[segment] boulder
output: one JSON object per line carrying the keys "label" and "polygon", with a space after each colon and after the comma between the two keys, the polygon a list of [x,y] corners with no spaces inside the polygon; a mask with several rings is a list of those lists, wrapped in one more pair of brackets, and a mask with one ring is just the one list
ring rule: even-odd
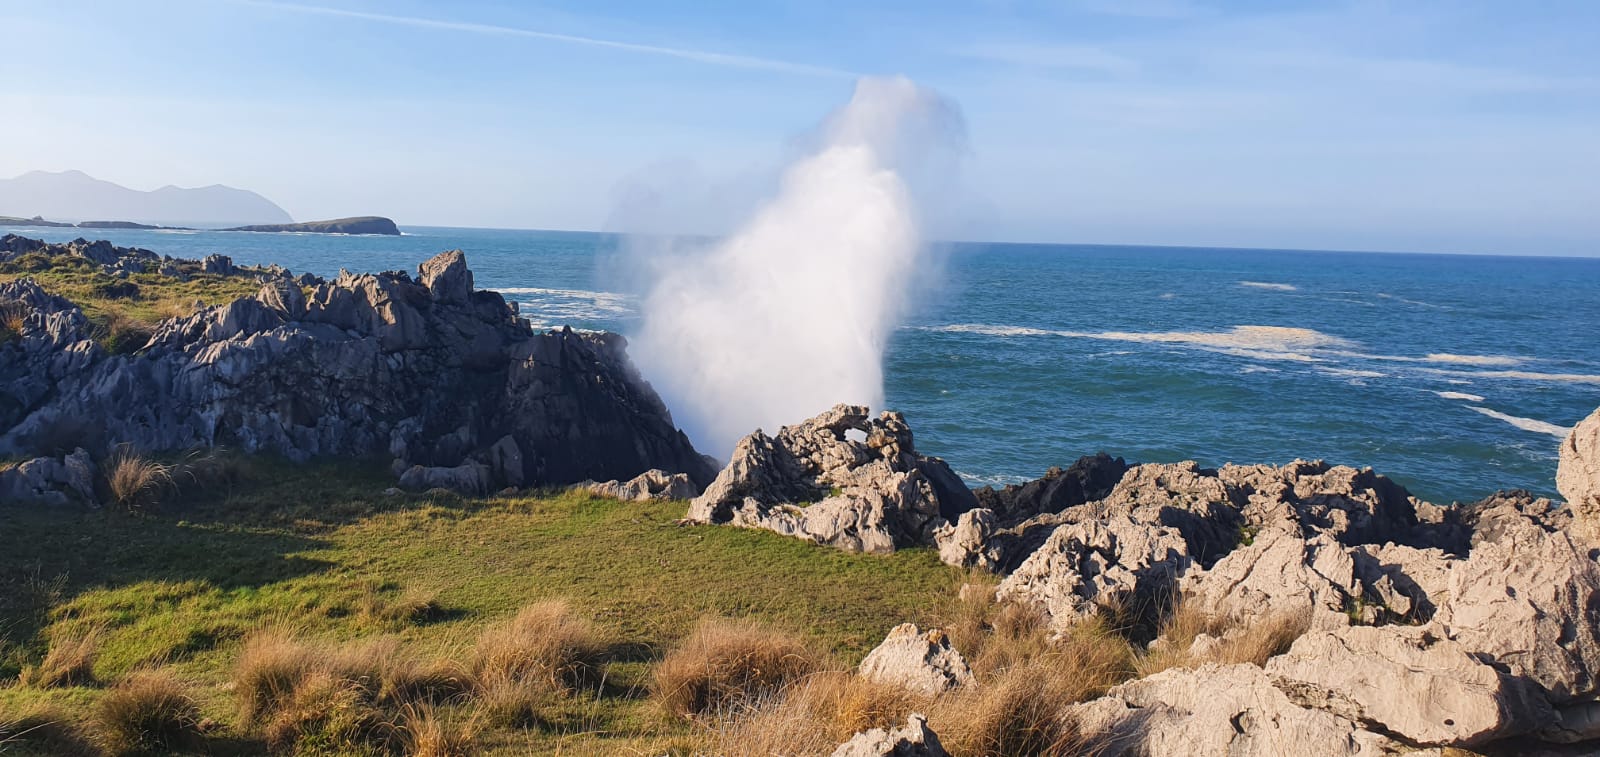
{"label": "boulder", "polygon": [[1209,664],[1195,670],[1173,669],[1114,687],[1104,697],[1067,708],[1066,713],[1075,722],[1088,745],[1087,753],[1107,756],[1186,757],[1193,755],[1228,755],[1232,757],[1275,757],[1292,754],[1298,757],[1377,757],[1400,751],[1401,745],[1336,714],[1299,705],[1278,687],[1263,669],[1249,664],[1221,665]]}
{"label": "boulder", "polygon": [[1352,721],[1370,724],[1413,743],[1448,746],[1473,746],[1547,727],[1554,716],[1536,687],[1521,679],[1504,675],[1459,644],[1423,628],[1403,626],[1367,627],[1356,626],[1334,632],[1312,631],[1299,638],[1287,653],[1269,660],[1265,670],[1300,703],[1343,715]]}
{"label": "boulder", "polygon": [[991,486],[973,491],[979,507],[991,510],[998,521],[1010,526],[1042,513],[1058,513],[1070,507],[1105,498],[1124,476],[1129,468],[1125,461],[1102,452],[1092,456],[1081,457],[1066,469],[1052,467],[1040,479],[1016,485],[1009,485],[997,490]]}
{"label": "boulder", "polygon": [[932,543],[934,531],[976,505],[974,497],[942,460],[916,454],[910,429],[900,414],[887,411],[874,420],[863,406],[840,405],[812,419],[782,429],[773,437],[758,430],[737,443],[732,459],[702,495],[691,501],[687,522],[761,528],[853,551],[887,552],[903,546]]}
{"label": "boulder", "polygon": [[1125,515],[1064,525],[1054,531],[1044,545],[998,586],[997,596],[1038,605],[1049,615],[1053,626],[1059,629],[1105,608],[1112,609],[1147,606],[1167,594],[1192,563],[1186,542],[1176,529],[1133,520]]}
{"label": "boulder", "polygon": [[478,463],[469,462],[453,467],[427,467],[415,465],[406,470],[399,478],[400,489],[416,492],[442,489],[465,495],[482,495],[487,493],[493,485],[489,467]]}
{"label": "boulder", "polygon": [[1225,465],[1216,473],[1242,508],[1244,519],[1257,529],[1292,524],[1306,535],[1326,533],[1345,545],[1406,541],[1417,523],[1415,502],[1402,486],[1368,468],[1357,469],[1349,466],[1330,466],[1322,461],[1297,460],[1280,467],[1265,465]]}
{"label": "boulder", "polygon": [[671,474],[658,469],[651,469],[628,481],[588,482],[579,486],[595,496],[635,502],[642,502],[654,500],[676,500],[692,498],[698,494],[698,489],[686,474]]}
{"label": "boulder", "polygon": [[1574,515],[1581,537],[1593,543],[1600,544],[1600,409],[1597,410],[1575,426],[1560,446],[1556,483],[1559,491],[1566,500]]}
{"label": "boulder", "polygon": [[947,635],[938,629],[921,632],[916,625],[907,623],[894,627],[882,643],[865,657],[859,667],[861,677],[876,682],[900,687],[917,694],[932,697],[956,687],[973,684],[973,674],[963,657],[953,648]]}
{"label": "boulder", "polygon": [[859,733],[841,745],[832,753],[832,757],[945,757],[946,753],[933,730],[928,725],[927,720],[923,715],[912,713],[905,727],[888,730],[877,728]]}
{"label": "boulder", "polygon": [[85,450],[79,448],[70,454],[60,457],[39,457],[8,466],[0,466],[0,504],[27,504],[64,505],[74,501],[91,505],[98,504],[95,488],[96,465]]}

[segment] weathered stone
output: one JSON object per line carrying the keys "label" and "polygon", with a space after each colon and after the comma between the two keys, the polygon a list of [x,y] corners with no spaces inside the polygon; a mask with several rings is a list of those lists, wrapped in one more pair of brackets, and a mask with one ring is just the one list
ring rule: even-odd
{"label": "weathered stone", "polygon": [[1600,544],[1600,408],[1576,425],[1560,446],[1558,471],[1556,481],[1557,487],[1573,512],[1582,537],[1592,543]]}
{"label": "weathered stone", "polygon": [[974,497],[942,460],[916,454],[910,429],[899,414],[887,412],[871,420],[865,407],[840,405],[814,418],[782,429],[772,438],[758,430],[737,443],[732,459],[702,495],[692,501],[686,520],[693,523],[724,524],[766,529],[853,551],[886,552],[901,546],[932,543],[935,530],[975,505]]}
{"label": "weathered stone", "polygon": [[35,458],[6,467],[0,467],[0,504],[30,504],[63,505],[73,501],[93,505],[98,504],[95,489],[96,466],[86,451],[80,448],[60,458],[50,457]]}
{"label": "weathered stone", "polygon": [[912,692],[931,697],[957,687],[972,684],[974,680],[972,672],[963,657],[953,648],[947,635],[938,629],[921,632],[916,625],[907,623],[894,627],[882,643],[865,657],[859,667],[859,675],[868,680],[901,687]]}
{"label": "weathered stone", "polygon": [[460,250],[452,250],[435,256],[419,266],[419,276],[421,283],[429,289],[436,301],[451,303],[465,303],[474,290],[474,283],[471,271],[467,268],[465,256]]}
{"label": "weathered stone", "polygon": [[1126,515],[1063,525],[996,589],[999,597],[1036,604],[1049,614],[1053,626],[1063,627],[1104,607],[1118,608],[1152,600],[1170,592],[1176,581],[1191,565],[1187,544],[1176,529],[1134,521]]}
{"label": "weathered stone", "polygon": [[1309,616],[1318,624],[1336,623],[1364,595],[1355,574],[1355,562],[1347,548],[1325,535],[1304,539],[1292,531],[1279,528],[1260,533],[1251,545],[1241,547],[1220,560],[1208,570],[1197,570],[1185,575],[1180,585],[1186,600],[1209,614],[1239,619],[1256,618],[1266,611]]}
{"label": "weathered stone", "polygon": [[1546,727],[1553,719],[1549,706],[1528,682],[1501,674],[1461,645],[1423,628],[1403,626],[1367,627],[1356,626],[1334,632],[1312,631],[1299,638],[1287,653],[1269,660],[1265,671],[1281,680],[1277,684],[1301,704],[1344,714],[1356,722],[1378,724],[1382,730],[1418,744],[1472,746]]}
{"label": "weathered stone", "polygon": [[941,561],[957,567],[977,567],[992,571],[999,571],[1004,554],[1000,545],[995,542],[993,536],[997,526],[997,517],[993,511],[987,508],[977,508],[963,513],[955,524],[946,524],[938,528],[934,535]]}
{"label": "weathered stone", "polygon": [[[282,269],[211,268],[266,283],[258,294],[163,322],[147,345],[135,355],[109,355],[97,345],[82,311],[26,279],[0,284],[0,307],[22,311],[21,337],[0,343],[0,456],[28,457],[69,451],[78,445],[101,456],[121,442],[152,453],[220,445],[303,460],[320,457],[392,457],[396,476],[411,470],[487,465],[493,479],[486,487],[457,476],[450,486],[484,492],[503,486],[564,485],[586,480],[628,480],[651,468],[686,474],[695,483],[709,482],[715,471],[673,424],[664,405],[628,361],[621,336],[563,331],[533,332],[494,292],[472,292],[463,256],[451,252],[426,264],[432,289],[403,274],[347,274],[332,282],[310,279],[311,295],[303,298],[299,280]],[[138,261],[151,253],[83,244],[89,254]],[[75,255],[76,246],[44,245],[47,255]],[[180,270],[200,272],[198,261],[168,260]]]}
{"label": "weathered stone", "polygon": [[974,491],[979,507],[991,510],[998,522],[1010,526],[1042,513],[1058,513],[1068,508],[1106,497],[1127,472],[1128,466],[1122,458],[1113,458],[1102,451],[1094,456],[1081,457],[1065,470],[1058,467],[1051,468],[1039,479],[1021,484],[1006,486],[998,490],[988,486]]}
{"label": "weathered stone", "polygon": [[947,754],[923,715],[912,713],[905,727],[888,730],[877,728],[859,733],[841,745],[832,753],[832,757],[943,757]]}
{"label": "weathered stone", "polygon": [[671,474],[658,469],[651,469],[627,481],[590,482],[578,485],[596,496],[628,501],[641,502],[653,500],[675,500],[692,498],[698,494],[698,489],[686,474]]}
{"label": "weathered stone", "polygon": [[1467,559],[1454,566],[1449,573],[1447,601],[1441,602],[1432,622],[1443,634],[1479,656],[1545,687],[1550,703],[1560,706],[1600,694],[1600,567],[1590,555],[1589,545],[1528,516],[1519,521],[1504,518],[1497,523],[1497,539],[1476,544]]}
{"label": "weathered stone", "polygon": [[411,466],[399,479],[400,488],[415,492],[443,489],[460,494],[471,495],[480,495],[488,493],[492,485],[491,473],[488,466],[477,463],[468,462],[454,467],[426,467],[419,465]]}
{"label": "weathered stone", "polygon": [[1228,755],[1232,757],[1278,757],[1285,754],[1300,757],[1377,757],[1399,751],[1400,744],[1364,729],[1346,717],[1298,705],[1260,668],[1249,664],[1206,665],[1196,670],[1173,669],[1115,687],[1104,697],[1067,708],[1066,715],[1075,722],[1088,744],[1088,753],[1113,757],[1189,757],[1193,755]]}

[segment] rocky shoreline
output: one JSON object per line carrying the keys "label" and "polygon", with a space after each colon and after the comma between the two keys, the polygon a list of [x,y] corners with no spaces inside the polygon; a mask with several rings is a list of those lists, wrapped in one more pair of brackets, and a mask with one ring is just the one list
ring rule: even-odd
{"label": "rocky shoreline", "polygon": [[[1022,485],[970,491],[942,460],[918,453],[905,417],[844,404],[773,434],[751,432],[721,469],[694,451],[648,383],[632,368],[620,335],[534,330],[496,293],[476,290],[464,253],[442,252],[411,273],[343,274],[333,280],[234,266],[225,257],[183,262],[100,242],[51,245],[8,236],[0,242],[0,260],[89,260],[103,275],[207,273],[259,282],[259,293],[166,320],[131,354],[113,354],[96,342],[85,310],[26,277],[0,285],[0,308],[12,333],[0,341],[0,455],[24,460],[0,471],[0,502],[52,504],[97,503],[96,465],[121,444],[152,453],[222,445],[299,460],[333,457],[385,460],[404,489],[484,494],[506,487],[583,486],[596,495],[626,500],[690,499],[684,524],[762,529],[851,552],[933,549],[945,564],[994,575],[993,599],[1040,613],[1058,638],[1090,619],[1108,619],[1134,643],[1152,651],[1180,643],[1196,663],[1118,684],[1103,696],[1061,708],[1093,753],[1137,755],[1256,754],[1378,755],[1468,749],[1489,753],[1582,754],[1600,746],[1600,413],[1580,423],[1561,447],[1557,484],[1566,504],[1508,490],[1471,503],[1426,503],[1378,472],[1315,461],[1205,468],[1193,462],[1136,464],[1100,453]],[[857,675],[928,696],[976,683],[942,630],[901,626],[862,662]],[[841,745],[837,755],[940,754],[937,720],[914,715],[904,728],[870,730]],[[1207,654],[1273,619],[1292,618],[1293,635],[1263,663],[1226,661]],[[1179,611],[1206,619],[1208,631],[1180,640],[1166,630]]]}

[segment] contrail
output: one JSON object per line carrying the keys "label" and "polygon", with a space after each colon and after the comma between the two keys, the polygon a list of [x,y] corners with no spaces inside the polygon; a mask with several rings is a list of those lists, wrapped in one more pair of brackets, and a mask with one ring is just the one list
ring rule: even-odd
{"label": "contrail", "polygon": [[619,41],[496,25],[384,14],[265,0],[233,0],[240,4],[291,12],[350,18],[392,24],[479,34],[521,37],[670,57],[711,65],[771,71],[797,75],[839,78],[858,78],[859,74],[839,69],[765,58]]}

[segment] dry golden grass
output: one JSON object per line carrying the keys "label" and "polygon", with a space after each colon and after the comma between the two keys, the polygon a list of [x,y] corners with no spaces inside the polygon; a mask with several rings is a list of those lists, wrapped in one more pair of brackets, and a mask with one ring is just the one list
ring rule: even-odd
{"label": "dry golden grass", "polygon": [[68,757],[98,755],[99,751],[85,736],[68,715],[56,707],[35,702],[20,706],[0,706],[0,754],[16,749],[26,750],[30,753],[57,755]]}
{"label": "dry golden grass", "polygon": [[398,630],[438,615],[443,610],[438,601],[436,591],[410,589],[396,597],[385,596],[375,584],[369,584],[356,604],[356,615],[363,625],[388,630]]}
{"label": "dry golden grass", "polygon": [[524,607],[510,622],[489,628],[481,634],[473,651],[470,671],[476,679],[489,681],[500,680],[544,684],[554,691],[571,691],[592,680],[599,670],[607,648],[606,640],[589,621],[574,614],[564,601],[546,601]]}
{"label": "dry golden grass", "polygon": [[26,314],[20,303],[10,303],[0,306],[0,345],[14,337],[20,337],[25,326]]}
{"label": "dry golden grass", "polygon": [[288,699],[272,710],[263,730],[268,750],[281,753],[344,754],[364,754],[388,748],[397,735],[392,718],[370,702],[367,690],[358,683],[318,669],[299,681]]}
{"label": "dry golden grass", "polygon": [[112,755],[162,754],[199,748],[203,743],[200,712],[183,683],[167,670],[146,670],[133,673],[108,692],[99,702],[95,711],[95,724],[102,746]]}
{"label": "dry golden grass", "polygon": [[477,738],[480,728],[480,722],[477,717],[447,716],[434,706],[426,704],[414,704],[403,707],[397,729],[399,745],[407,757],[465,757],[477,753]]}
{"label": "dry golden grass", "polygon": [[838,745],[864,729],[899,727],[911,712],[926,708],[932,700],[908,692],[901,688],[867,681],[848,671],[826,671],[806,676],[779,691],[758,700],[744,703],[728,714],[712,722],[709,751],[714,754],[811,756],[831,754]]}
{"label": "dry golden grass", "polygon": [[50,688],[92,685],[95,681],[93,668],[106,632],[103,626],[79,626],[59,628],[52,631],[45,657],[38,665],[25,668],[19,677],[20,684],[34,688]]}
{"label": "dry golden grass", "polygon": [[296,690],[320,665],[316,651],[281,630],[271,630],[253,634],[245,642],[236,660],[233,681],[242,721],[248,725],[258,725],[292,698]]}
{"label": "dry golden grass", "polygon": [[798,679],[822,668],[821,658],[806,644],[794,636],[751,621],[708,619],[700,622],[691,633],[662,659],[653,670],[651,691],[665,711],[673,716],[688,717],[731,711],[745,703],[755,702],[772,695]]}
{"label": "dry golden grass", "polygon": [[[1268,615],[1249,624],[1210,615],[1195,606],[1180,602],[1162,625],[1159,638],[1135,664],[1140,678],[1171,668],[1193,668],[1208,663],[1232,664],[1249,663],[1261,666],[1271,657],[1284,653],[1308,629],[1309,617],[1302,613],[1279,613]],[[1203,633],[1215,641],[1197,650],[1193,643]]]}
{"label": "dry golden grass", "polygon": [[124,446],[106,464],[106,482],[114,501],[125,507],[135,508],[156,504],[163,489],[173,485],[172,467],[147,458]]}

